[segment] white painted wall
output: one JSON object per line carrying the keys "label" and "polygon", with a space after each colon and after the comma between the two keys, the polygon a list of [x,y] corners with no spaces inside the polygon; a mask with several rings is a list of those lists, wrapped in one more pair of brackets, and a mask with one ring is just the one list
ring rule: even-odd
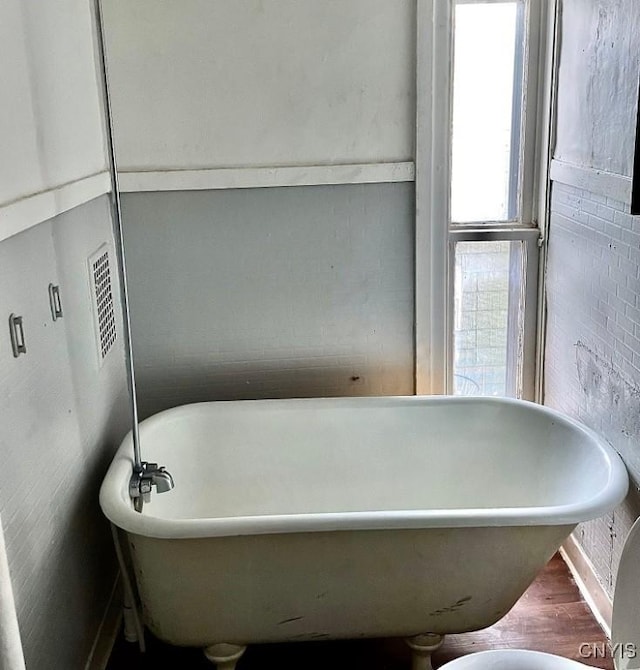
{"label": "white painted wall", "polygon": [[370,163],[413,160],[415,127],[415,2],[411,0],[238,0],[188,0],[160,2],[153,0],[104,0],[110,76],[119,168],[126,171],[228,167]]}
{"label": "white painted wall", "polygon": [[[0,506],[27,667],[67,670],[85,667],[113,587],[116,572],[109,528],[98,507],[98,488],[111,456],[129,423],[124,357],[121,338],[102,367],[98,367],[86,258],[106,241],[113,247],[109,202],[104,195],[109,189],[90,0],[49,0],[45,3],[4,0],[0,5],[0,318],[4,325],[0,334],[0,387],[3,391],[0,407],[0,454]],[[13,358],[7,321],[10,312],[23,316],[27,354]],[[60,284],[64,318],[53,323],[49,309],[48,283]]]}
{"label": "white painted wall", "polygon": [[[103,197],[0,243],[0,313],[4,322],[11,312],[23,315],[27,354],[14,359],[6,326],[0,336],[0,387],[4,390],[0,410],[0,454],[0,505],[27,667],[60,670],[84,667],[107,604],[117,571],[108,526],[98,507],[97,496],[100,482],[117,444],[127,429],[129,420],[122,337],[99,368],[97,357],[86,259],[105,241],[114,251],[107,197]],[[64,317],[52,322],[47,291],[49,282],[60,285]],[[118,327],[121,334],[121,313],[117,310]]]}
{"label": "white painted wall", "polygon": [[414,391],[414,191],[416,0],[180,0],[104,0],[104,11],[118,163],[127,192],[123,198],[139,402],[142,416],[179,404],[207,399],[334,395],[402,394]]}
{"label": "white painted wall", "polygon": [[142,416],[188,402],[221,399],[354,395],[400,395],[413,393],[414,325],[414,214],[413,185],[400,183],[161,193],[124,194],[123,205],[138,397]]}
{"label": "white painted wall", "polygon": [[640,66],[640,4],[635,0],[562,0],[562,19],[563,25],[558,87],[558,125],[555,158],[568,163],[628,176],[632,176],[634,143]]}
{"label": "white painted wall", "polygon": [[577,532],[578,539],[596,569],[598,577],[611,598],[621,551],[629,529],[640,512],[640,252],[640,220],[629,215],[629,206],[585,191],[555,183],[553,189],[550,229],[550,249],[547,282],[548,311],[545,374],[545,404],[576,418],[595,430],[616,448],[626,463],[631,479],[630,495],[625,503],[605,517],[581,525]]}
{"label": "white painted wall", "polygon": [[42,3],[19,0],[3,0],[0,10],[0,88],[2,92],[0,113],[0,229],[2,225],[2,206],[21,198],[103,171],[106,167],[103,132],[96,75],[90,2],[86,0],[54,0]]}
{"label": "white painted wall", "polygon": [[620,202],[629,194],[627,180],[614,175],[631,175],[640,61],[640,6],[635,0],[563,0],[558,108],[557,146],[554,158],[564,162],[552,170],[552,192],[547,279],[547,323],[545,365],[545,404],[576,418],[597,431],[617,449],[627,466],[632,482],[628,499],[609,515],[579,526],[576,535],[606,592],[612,597],[621,551],[629,529],[640,512],[640,218],[629,215],[629,202]]}

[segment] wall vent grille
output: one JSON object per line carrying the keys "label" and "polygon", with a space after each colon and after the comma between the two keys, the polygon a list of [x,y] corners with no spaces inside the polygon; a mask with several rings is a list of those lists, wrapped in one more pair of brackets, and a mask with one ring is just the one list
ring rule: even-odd
{"label": "wall vent grille", "polygon": [[108,247],[104,245],[89,258],[89,266],[94,312],[94,318],[99,358],[101,363],[112,348],[117,336],[112,286],[109,252]]}

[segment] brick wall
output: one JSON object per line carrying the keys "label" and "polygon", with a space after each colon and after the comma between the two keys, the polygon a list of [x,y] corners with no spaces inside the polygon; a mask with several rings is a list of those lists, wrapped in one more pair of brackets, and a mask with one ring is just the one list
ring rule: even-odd
{"label": "brick wall", "polygon": [[545,373],[545,403],[578,419],[601,434],[623,457],[632,479],[631,492],[626,502],[606,517],[581,525],[577,532],[581,544],[593,563],[600,580],[611,596],[620,554],[627,532],[640,511],[638,488],[640,481],[640,217],[631,217],[628,206],[611,199],[555,182],[552,193],[547,281],[548,316]]}

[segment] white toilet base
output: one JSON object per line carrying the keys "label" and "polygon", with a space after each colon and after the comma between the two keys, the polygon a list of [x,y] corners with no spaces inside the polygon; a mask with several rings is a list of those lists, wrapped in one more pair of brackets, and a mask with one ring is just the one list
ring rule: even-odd
{"label": "white toilet base", "polygon": [[547,653],[525,650],[492,650],[467,655],[443,665],[440,670],[584,670],[588,667],[593,670],[594,668],[573,660]]}

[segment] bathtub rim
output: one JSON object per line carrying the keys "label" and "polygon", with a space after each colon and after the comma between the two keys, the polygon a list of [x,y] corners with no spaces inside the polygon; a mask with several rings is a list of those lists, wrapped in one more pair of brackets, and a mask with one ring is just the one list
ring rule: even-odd
{"label": "bathtub rim", "polygon": [[551,408],[527,401],[507,398],[449,396],[365,396],[361,397],[240,400],[193,403],[164,410],[144,420],[140,425],[150,427],[172,415],[178,415],[202,406],[240,404],[248,408],[252,404],[322,403],[359,406],[364,402],[370,406],[382,406],[414,404],[480,403],[518,406],[544,415],[579,432],[599,451],[608,467],[607,478],[595,496],[573,503],[545,506],[487,508],[462,508],[427,510],[377,510],[357,512],[330,512],[179,519],[168,519],[135,512],[127,489],[133,466],[131,433],[127,434],[118,449],[102,483],[99,499],[103,513],[113,524],[130,533],[160,539],[187,539],[292,533],[374,530],[509,526],[570,525],[594,519],[610,511],[625,498],[629,485],[626,467],[617,452],[599,435],[579,422]]}

